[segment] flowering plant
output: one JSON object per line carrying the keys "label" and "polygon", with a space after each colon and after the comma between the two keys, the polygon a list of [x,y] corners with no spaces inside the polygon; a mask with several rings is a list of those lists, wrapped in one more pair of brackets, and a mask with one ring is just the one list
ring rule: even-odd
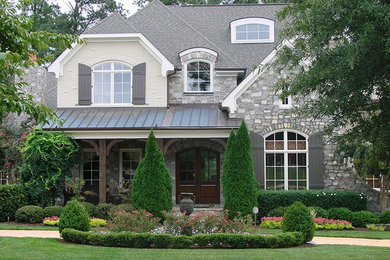
{"label": "flowering plant", "polygon": [[165,218],[164,225],[164,232],[174,235],[179,235],[183,234],[188,235],[202,234],[221,233],[243,233],[248,227],[252,225],[252,219],[250,215],[246,216],[242,216],[239,211],[237,217],[232,220],[228,219],[228,211],[226,210],[221,213],[211,212],[203,212],[195,214],[188,216],[184,213],[176,212],[178,211],[163,212],[164,218]]}
{"label": "flowering plant", "polygon": [[58,224],[60,220],[60,218],[56,216],[52,216],[54,217],[48,217],[44,218],[43,223],[45,225],[54,226],[58,226]]}
{"label": "flowering plant", "polygon": [[262,219],[261,217],[261,222],[260,227],[270,229],[281,229],[282,227],[282,225],[283,217],[263,217]]}
{"label": "flowering plant", "polygon": [[113,232],[131,231],[132,232],[148,232],[157,228],[159,224],[160,218],[156,217],[150,213],[145,210],[136,210],[130,213],[127,212],[123,209],[117,209],[112,215],[112,221],[107,222],[107,229]]}

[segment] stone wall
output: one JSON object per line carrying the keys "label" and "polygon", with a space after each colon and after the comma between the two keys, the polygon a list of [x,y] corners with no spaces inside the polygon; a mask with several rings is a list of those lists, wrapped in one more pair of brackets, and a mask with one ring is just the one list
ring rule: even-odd
{"label": "stone wall", "polygon": [[[290,109],[281,108],[280,104],[281,102],[279,97],[275,92],[274,85],[277,80],[285,75],[277,73],[273,68],[269,68],[237,99],[237,111],[229,116],[233,118],[244,118],[247,124],[249,130],[264,137],[267,134],[275,130],[282,129],[291,129],[299,131],[310,136],[317,133],[321,133],[329,122],[326,118],[322,119],[305,118],[297,115]],[[328,137],[324,137],[324,188],[331,190],[352,190],[367,193],[369,198],[369,209],[377,212],[379,208],[378,196],[378,192],[370,188],[350,167],[346,167],[343,162],[339,162],[335,157],[335,153],[336,145],[330,141]],[[298,98],[292,100],[293,106],[300,107],[306,101]]]}

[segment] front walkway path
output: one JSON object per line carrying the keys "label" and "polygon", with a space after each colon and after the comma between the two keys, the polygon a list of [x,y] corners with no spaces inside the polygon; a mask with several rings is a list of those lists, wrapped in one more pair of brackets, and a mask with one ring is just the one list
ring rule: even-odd
{"label": "front walkway path", "polygon": [[[318,245],[350,245],[365,246],[386,247],[390,247],[390,239],[384,240],[371,239],[355,238],[351,238],[329,237],[314,237],[313,242]],[[0,237],[25,237],[48,238],[60,238],[60,235],[58,231],[53,231],[31,230],[0,230]]]}

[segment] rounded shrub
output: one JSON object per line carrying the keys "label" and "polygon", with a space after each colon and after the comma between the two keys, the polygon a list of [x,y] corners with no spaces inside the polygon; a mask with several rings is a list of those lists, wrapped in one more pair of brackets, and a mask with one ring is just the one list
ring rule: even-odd
{"label": "rounded shrub", "polygon": [[44,208],[44,217],[54,217],[52,216],[60,217],[63,209],[63,207],[59,205],[55,205],[53,206],[49,206]]}
{"label": "rounded shrub", "polygon": [[309,207],[309,210],[315,214],[313,215],[317,218],[321,217],[324,218],[328,218],[329,216],[328,211],[320,207],[313,206],[315,207]]}
{"label": "rounded shrub", "polygon": [[287,207],[280,206],[278,207],[273,209],[266,215],[269,217],[283,217],[283,216],[285,213],[287,209]]}
{"label": "rounded shrub", "polygon": [[360,227],[365,228],[367,224],[376,224],[380,222],[379,217],[376,215],[368,211],[360,211],[358,212],[353,212],[352,215],[352,225],[355,227]]}
{"label": "rounded shrub", "polygon": [[384,224],[390,224],[390,210],[388,210],[386,211],[380,215],[380,222]]}
{"label": "rounded shrub", "polygon": [[106,220],[110,218],[110,212],[113,207],[115,207],[115,205],[110,203],[101,203],[97,205],[95,214],[97,218],[99,218],[106,219]]}
{"label": "rounded shrub", "polygon": [[347,208],[342,207],[340,208],[332,208],[328,210],[328,215],[329,219],[340,220],[344,220],[352,222],[352,212]]}
{"label": "rounded shrub", "polygon": [[17,210],[15,214],[15,218],[16,222],[23,223],[40,223],[43,221],[44,215],[44,211],[41,207],[37,206],[34,206],[28,205],[22,207]]}
{"label": "rounded shrub", "polygon": [[87,202],[80,202],[80,203],[85,209],[89,215],[90,217],[94,217],[96,213],[96,206],[94,204]]}
{"label": "rounded shrub", "polygon": [[297,231],[302,233],[304,237],[304,242],[311,241],[314,235],[315,229],[315,224],[312,216],[309,210],[302,202],[296,202],[287,208],[282,224],[282,228],[283,232],[292,232]]}
{"label": "rounded shrub", "polygon": [[60,233],[63,229],[67,228],[71,228],[82,231],[89,231],[91,227],[89,218],[88,214],[85,209],[79,202],[75,200],[72,200],[67,203],[62,212],[60,219],[59,225],[59,229]]}

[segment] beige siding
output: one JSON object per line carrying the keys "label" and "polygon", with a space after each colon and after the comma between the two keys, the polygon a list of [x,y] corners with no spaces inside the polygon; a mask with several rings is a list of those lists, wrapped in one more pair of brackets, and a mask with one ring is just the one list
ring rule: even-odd
{"label": "beige siding", "polygon": [[78,103],[78,63],[82,63],[91,67],[99,63],[106,61],[120,61],[134,66],[142,62],[146,62],[146,106],[155,107],[160,107],[167,106],[167,78],[161,75],[161,65],[139,42],[104,42],[100,43],[94,42],[90,42],[80,48],[63,67],[63,75],[59,77],[58,84],[58,107],[75,107]]}

